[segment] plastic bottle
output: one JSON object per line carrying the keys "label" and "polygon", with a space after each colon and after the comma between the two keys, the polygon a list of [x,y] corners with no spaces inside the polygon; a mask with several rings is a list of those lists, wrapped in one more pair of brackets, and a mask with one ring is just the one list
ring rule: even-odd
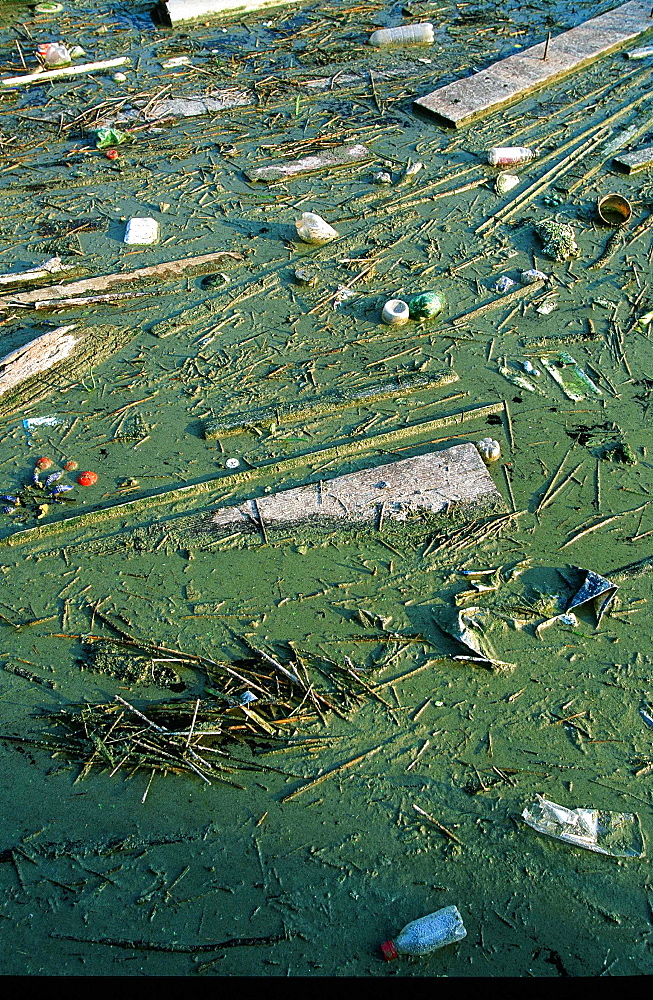
{"label": "plastic bottle", "polygon": [[380,947],[387,962],[396,959],[399,955],[418,956],[428,954],[440,948],[463,939],[467,933],[457,907],[452,905],[413,921],[406,925],[395,938],[384,942]]}
{"label": "plastic bottle", "polygon": [[57,43],[41,43],[37,48],[37,54],[41,59],[44,65],[48,68],[70,65],[71,61],[71,56],[69,51],[65,45],[61,42]]}
{"label": "plastic bottle", "polygon": [[493,166],[508,166],[526,162],[534,159],[536,154],[530,148],[524,147],[493,147],[488,152],[488,163]]}
{"label": "plastic bottle", "polygon": [[375,47],[383,47],[393,45],[422,44],[434,44],[434,32],[432,23],[423,22],[417,24],[401,26],[393,28],[376,30],[370,35],[369,44]]}

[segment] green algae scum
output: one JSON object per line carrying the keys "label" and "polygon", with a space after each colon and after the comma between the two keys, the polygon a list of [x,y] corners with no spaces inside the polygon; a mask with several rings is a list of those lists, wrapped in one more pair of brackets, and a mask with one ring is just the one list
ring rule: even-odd
{"label": "green algae scum", "polygon": [[[455,3],[450,0],[301,2],[171,24],[145,0],[57,4],[0,3],[0,338],[0,556],[0,679],[3,813],[0,852],[3,975],[92,976],[626,976],[652,973],[653,898],[647,859],[653,828],[653,695],[650,611],[653,558],[651,291],[653,177],[650,166],[624,175],[612,161],[653,142],[652,59],[626,59],[620,49],[495,113],[455,130],[415,109],[413,101],[441,87],[609,10],[616,3]],[[321,496],[335,478],[489,438],[490,500],[397,516],[380,473],[375,517],[265,523],[273,494],[309,485]],[[379,946],[418,918],[455,905],[468,935],[428,955],[385,963]],[[29,83],[1,83],[38,71],[37,48],[57,41],[69,48],[71,72]],[[530,148],[535,156],[513,168],[520,183],[502,194],[486,152],[500,146]],[[384,47],[367,44],[372,31],[421,22],[433,24],[433,43]],[[393,326],[380,321],[386,300],[412,301],[428,292],[446,305]],[[295,222],[310,211],[337,232],[325,242],[303,242]],[[626,198],[633,216],[615,229],[596,212],[602,196]],[[130,219],[154,219],[157,242],[124,243]],[[215,530],[216,509],[251,511],[225,533]],[[75,66],[116,61],[121,64],[75,73]]]}

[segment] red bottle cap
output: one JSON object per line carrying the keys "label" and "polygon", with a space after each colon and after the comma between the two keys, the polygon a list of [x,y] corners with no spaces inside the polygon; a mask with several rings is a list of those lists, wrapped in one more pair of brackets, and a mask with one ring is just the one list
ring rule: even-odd
{"label": "red bottle cap", "polygon": [[85,486],[89,486],[93,485],[97,482],[98,478],[97,474],[91,471],[87,471],[79,474],[77,481],[79,485]]}
{"label": "red bottle cap", "polygon": [[394,942],[391,940],[387,940],[381,944],[381,950],[386,961],[391,961],[398,958],[398,953],[395,946]]}
{"label": "red bottle cap", "polygon": [[54,463],[49,457],[44,456],[37,459],[35,464],[37,468],[41,470],[45,470],[51,468]]}

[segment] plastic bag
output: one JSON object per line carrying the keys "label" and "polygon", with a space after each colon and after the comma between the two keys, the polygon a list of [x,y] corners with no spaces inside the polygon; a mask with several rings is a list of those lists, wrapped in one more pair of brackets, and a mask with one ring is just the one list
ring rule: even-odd
{"label": "plastic bag", "polygon": [[557,804],[538,795],[535,803],[523,810],[522,817],[527,824],[539,832],[582,848],[613,857],[640,858],[645,856],[644,845],[637,815],[586,808],[571,809]]}

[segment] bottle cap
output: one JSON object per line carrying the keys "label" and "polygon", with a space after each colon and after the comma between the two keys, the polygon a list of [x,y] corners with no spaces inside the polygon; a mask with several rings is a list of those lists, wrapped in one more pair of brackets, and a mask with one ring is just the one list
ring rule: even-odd
{"label": "bottle cap", "polygon": [[391,940],[387,940],[381,944],[381,950],[386,961],[391,961],[398,958],[398,953],[395,946],[394,942]]}

